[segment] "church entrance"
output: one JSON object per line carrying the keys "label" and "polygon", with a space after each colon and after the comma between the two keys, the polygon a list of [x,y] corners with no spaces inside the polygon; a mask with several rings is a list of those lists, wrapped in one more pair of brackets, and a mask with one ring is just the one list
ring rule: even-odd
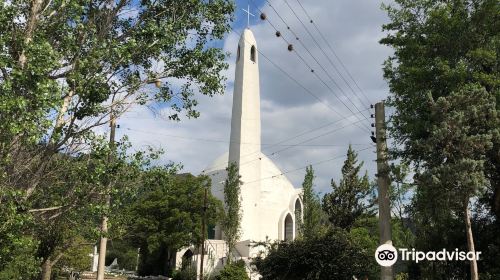
{"label": "church entrance", "polygon": [[191,269],[191,267],[193,263],[193,258],[194,254],[191,250],[187,250],[182,257],[181,270]]}
{"label": "church entrance", "polygon": [[285,229],[284,240],[287,241],[293,240],[293,219],[291,215],[289,214],[288,213],[285,219]]}

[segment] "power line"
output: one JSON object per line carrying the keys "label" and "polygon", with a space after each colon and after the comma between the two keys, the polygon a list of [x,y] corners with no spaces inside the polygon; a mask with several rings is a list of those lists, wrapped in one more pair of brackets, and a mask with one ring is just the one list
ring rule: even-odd
{"label": "power line", "polygon": [[[239,164],[240,167],[247,164],[254,162],[258,160],[262,160],[261,153],[266,156],[271,157],[276,155],[281,152],[289,149],[291,147],[288,147],[268,154],[268,155],[259,150],[242,156],[243,157],[247,157],[256,154],[258,154],[256,158],[252,159],[250,159],[244,162]],[[347,127],[353,123],[351,123],[344,126],[337,128],[334,129],[315,137],[307,139],[297,144],[299,145],[312,141],[330,134]],[[224,164],[211,167],[215,170],[218,168],[228,167]],[[363,120],[359,120],[355,122],[359,122]],[[271,147],[266,147],[269,148]],[[204,169],[203,172],[205,171]]]}
{"label": "power line", "polygon": [[[280,70],[283,73],[291,80],[305,90],[309,94],[319,101],[328,108],[339,116],[344,117],[339,112],[313,93],[312,91],[308,89],[295,79],[287,72],[284,70],[258,49],[257,48],[257,52],[274,66]],[[300,54],[295,51],[296,55],[305,63],[308,68],[312,70],[313,74],[315,74],[318,79],[330,89],[333,93],[336,97],[336,95],[333,91],[313,70]],[[340,99],[339,100],[343,103],[345,107],[349,109],[353,116],[358,115],[355,113]],[[232,27],[231,31],[240,36],[242,35]],[[364,127],[357,126],[362,129],[367,129],[370,133],[370,128],[363,126]],[[287,40],[282,37],[283,40],[288,44],[289,44]],[[346,119],[349,117],[345,117],[341,119]],[[361,114],[361,111],[357,112]]]}
{"label": "power line", "polygon": [[[327,59],[333,67],[342,80],[343,80],[352,92],[357,99],[362,102],[356,91],[354,91],[350,84],[344,77],[341,72],[326,53],[319,43],[304,23],[300,18],[293,8],[288,2],[287,0],[284,0],[285,3],[292,12],[293,14],[297,19],[316,45]],[[354,102],[353,102],[349,99],[353,105],[357,108],[357,107]],[[267,3],[271,6],[270,2],[266,0]],[[370,103],[368,99],[368,104],[371,104]],[[277,12],[274,8],[275,12]]]}
{"label": "power line", "polygon": [[[355,116],[358,114],[351,111],[352,115],[348,116],[343,116],[330,106],[318,97],[311,91],[300,83],[273,61],[259,50],[258,49],[259,54],[267,60],[274,66],[280,70],[284,74],[302,88],[309,94],[317,99],[326,106],[337,114],[344,118],[331,123],[326,124],[314,129],[301,133],[290,138],[286,139],[274,144],[270,144],[267,148],[275,146],[280,146],[280,144],[294,139],[311,132],[328,126],[341,121],[346,120],[353,116]],[[293,147],[298,147],[305,143],[309,142],[332,133],[353,124],[355,125],[359,122],[365,119],[361,119],[339,128],[335,129],[323,134],[314,137],[301,142],[297,144],[287,145],[285,149],[282,149],[274,152],[269,156],[273,156],[281,152],[289,149]],[[210,139],[198,138],[191,138],[189,139],[204,141],[219,142],[223,142],[227,143],[227,141]],[[256,160],[261,160],[260,153],[258,159],[251,160],[239,165],[247,164]],[[182,138],[187,138],[182,136],[172,135],[167,135],[171,137]],[[241,36],[241,34],[232,28],[233,32]],[[306,65],[308,65],[302,57],[296,52],[299,57],[303,60]],[[244,157],[251,155],[252,154],[247,154],[249,155],[244,155]],[[365,111],[370,108],[368,108],[362,111]],[[357,112],[361,113],[361,111]]]}
{"label": "power line", "polygon": [[[359,97],[348,82],[347,81],[330,58],[326,53],[306,26],[297,14],[293,8],[288,2],[287,0],[284,0],[285,4],[287,5],[294,15],[299,21],[303,27],[318,47],[328,60],[338,74],[341,78],[346,84],[352,92],[357,99],[362,103],[361,99]],[[356,107],[355,102],[354,104],[351,100],[351,104],[352,104]]]}
{"label": "power line", "polygon": [[[286,22],[271,4],[267,1],[268,3],[285,25],[290,32],[292,33],[302,46],[308,53],[333,83],[356,109],[361,115],[363,117],[368,121],[369,121],[367,117],[363,115],[359,109],[356,105],[352,100],[348,98],[346,93],[344,91],[340,86],[319,61],[311,52],[302,42],[294,31],[290,27]],[[351,109],[335,92],[314,70],[304,58],[296,50],[295,53],[300,59],[311,71],[330,91],[350,112],[355,113]],[[277,33],[277,35],[279,31],[273,23],[266,17],[262,19],[266,20]],[[290,46],[290,42],[283,36],[279,36]],[[256,4],[252,1],[253,5],[263,14],[264,14]]]}
{"label": "power line", "polygon": [[[346,125],[332,131],[330,131],[308,139],[298,143],[295,145],[300,145],[306,143],[320,138],[330,134],[343,128],[347,127],[349,125]],[[292,147],[287,147],[272,153],[271,155],[273,155],[289,149]]]}
{"label": "power line", "polygon": [[[243,184],[246,185],[259,182],[265,180],[276,178],[280,176],[298,171],[303,169],[309,166],[315,166],[319,165],[339,159],[344,157],[347,156],[343,154],[335,157],[320,161],[308,164],[304,166],[294,169],[283,172],[282,173],[267,177],[252,181],[248,182],[244,182]],[[371,148],[372,147],[368,147],[357,151],[358,153],[367,150]]]}
{"label": "power line", "polygon": [[[326,104],[318,97],[314,93],[304,86],[290,75],[289,73],[284,70],[258,49],[257,48],[258,53],[267,60],[274,66],[280,70],[284,74],[295,83],[305,90],[309,94],[317,99],[329,108],[334,112],[341,116],[337,111]],[[280,144],[299,137],[306,134],[316,130],[320,129],[349,118],[358,114],[351,111],[353,115],[347,116],[343,116],[343,118],[334,122],[323,125],[319,127],[299,134],[287,139],[277,142]],[[306,140],[300,143],[301,144],[314,140],[332,133],[353,124],[356,125],[365,119],[361,119],[339,128],[335,129],[309,140]],[[241,157],[247,157],[259,153],[256,158],[240,164],[240,166],[257,160],[261,160],[260,155],[260,151],[256,151]],[[230,28],[233,32],[241,37],[241,34],[233,28]],[[277,151],[271,154],[275,155],[282,151]],[[268,149],[273,146],[277,146],[274,144],[266,148]],[[368,108],[362,111],[370,110]],[[220,166],[216,166],[211,168],[216,168]],[[221,165],[220,168],[225,167]],[[285,42],[287,42],[285,38]]]}
{"label": "power line", "polygon": [[[157,135],[167,137],[182,139],[189,141],[213,142],[220,143],[231,143],[234,141],[230,141],[219,139],[200,138],[183,136],[167,134],[156,132],[146,131],[137,129],[129,128],[124,128],[127,130],[146,134]],[[325,144],[313,144],[309,145],[297,144],[267,144],[249,143],[241,142],[241,144],[250,145],[272,146],[293,147],[344,147],[347,145]],[[357,144],[351,144],[349,145],[364,146],[371,144],[363,144],[359,143]]]}
{"label": "power line", "polygon": [[354,83],[357,88],[362,94],[369,104],[373,104],[371,102],[362,89],[358,84],[348,69],[340,58],[337,54],[334,49],[326,38],[320,30],[316,23],[315,22],[304,7],[300,2],[301,1],[297,0],[298,5],[299,4],[301,8],[308,18],[310,23],[315,27],[315,29],[326,44],[329,49],[333,54],[336,58],[349,77]]}

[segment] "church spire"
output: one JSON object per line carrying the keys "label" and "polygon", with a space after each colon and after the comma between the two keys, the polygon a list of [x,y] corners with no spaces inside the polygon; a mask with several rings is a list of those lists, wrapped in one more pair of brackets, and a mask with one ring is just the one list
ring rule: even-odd
{"label": "church spire", "polygon": [[239,41],[237,51],[232,111],[230,145],[229,154],[229,163],[235,162],[239,167],[239,172],[241,183],[241,197],[242,213],[241,228],[245,229],[242,233],[241,240],[256,240],[260,235],[259,218],[261,183],[261,142],[260,101],[258,58],[257,44],[251,29],[245,29],[242,34]]}
{"label": "church spire", "polygon": [[259,155],[261,147],[260,97],[258,59],[258,54],[256,40],[251,30],[245,29],[242,34],[239,41],[237,51],[232,113],[229,161],[239,163],[244,162],[251,158],[250,153],[255,157]]}

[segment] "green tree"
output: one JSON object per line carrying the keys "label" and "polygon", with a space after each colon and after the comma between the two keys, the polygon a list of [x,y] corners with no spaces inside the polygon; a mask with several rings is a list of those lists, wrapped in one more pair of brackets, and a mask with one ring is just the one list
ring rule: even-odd
{"label": "green tree", "polygon": [[[431,116],[435,120],[428,142],[429,154],[432,148],[438,146],[443,147],[438,156],[435,152],[435,162],[427,165],[419,175],[417,182],[419,187],[415,203],[420,215],[419,225],[426,225],[422,231],[433,231],[432,226],[428,226],[429,220],[440,220],[440,216],[434,217],[433,213],[425,208],[430,207],[426,202],[433,201],[439,209],[445,207],[447,214],[441,214],[444,218],[454,220],[456,216],[462,219],[464,241],[469,251],[475,251],[474,238],[471,225],[470,200],[484,193],[488,183],[485,173],[485,152],[493,146],[492,140],[500,124],[496,112],[494,99],[483,88],[476,86],[468,86],[463,90],[453,93],[446,97],[441,97],[436,101],[430,102]],[[471,261],[471,275],[472,279],[477,279],[477,267]],[[469,104],[465,108],[463,104]],[[426,190],[430,187],[434,190]]]}
{"label": "green tree", "polygon": [[[0,1],[0,199],[2,222],[8,225],[0,229],[0,236],[9,236],[7,240],[18,242],[17,251],[32,250],[40,252],[57,252],[57,248],[40,244],[39,239],[49,241],[52,233],[42,229],[53,229],[58,220],[73,220],[74,214],[85,209],[96,215],[110,210],[98,206],[104,203],[94,200],[101,192],[93,186],[102,186],[106,179],[102,171],[107,168],[97,161],[107,162],[107,155],[97,160],[91,147],[97,145],[92,133],[93,128],[106,124],[111,106],[119,116],[133,105],[149,103],[153,108],[161,102],[171,109],[167,116],[173,120],[180,120],[179,113],[183,110],[188,117],[197,117],[195,92],[210,96],[224,92],[224,78],[220,72],[228,67],[224,60],[226,55],[221,49],[207,47],[208,42],[221,39],[228,30],[235,4],[228,0],[202,1],[139,1],[121,0],[117,1],[36,0]],[[2,242],[0,250],[0,271],[16,267],[10,263],[14,258],[11,242]],[[25,258],[35,262],[18,273],[29,274],[33,266],[47,261],[50,257],[44,256],[37,258]],[[82,179],[64,183],[66,174],[75,175],[80,170]],[[87,167],[84,163],[82,150],[94,156]],[[68,157],[83,161],[77,167]],[[55,250],[37,250],[38,245]],[[116,187],[108,192],[119,193]],[[160,88],[152,87],[153,82]]]}
{"label": "green tree", "polygon": [[364,162],[358,164],[357,159],[357,154],[350,145],[347,152],[347,157],[342,168],[342,177],[339,184],[331,180],[332,192],[324,195],[322,207],[326,213],[331,224],[336,228],[349,229],[358,218],[369,210],[371,206],[368,200],[371,190],[367,173],[361,178],[359,174]]}
{"label": "green tree", "polygon": [[288,279],[293,280],[316,279],[327,279],[331,280],[352,279],[355,277],[360,280],[367,276],[370,279],[375,279],[378,266],[373,257],[373,251],[368,250],[360,246],[355,240],[350,238],[346,231],[335,229],[320,237],[314,237],[310,239],[297,239],[293,241],[272,243],[268,245],[268,252],[264,258],[262,254],[254,260],[254,264],[261,275],[263,280],[269,280]]}
{"label": "green tree", "polygon": [[[4,170],[9,177],[9,183],[26,192],[24,196],[29,197],[38,186],[47,166],[55,153],[70,143],[78,143],[82,135],[94,127],[103,125],[112,106],[118,115],[134,104],[149,101],[165,102],[172,109],[169,117],[178,121],[180,111],[184,109],[189,117],[197,117],[199,113],[195,109],[197,102],[193,97],[195,88],[203,94],[212,95],[224,92],[223,78],[220,74],[227,66],[224,53],[219,48],[207,48],[206,43],[211,40],[220,39],[229,28],[234,3],[225,0],[180,2],[176,1],[146,2],[123,0],[102,5],[99,1],[52,1],[33,0],[2,2],[0,11],[1,33],[0,45],[1,101],[0,129],[1,133],[0,157],[6,166]],[[39,145],[36,149],[30,149],[27,158],[40,160],[27,162],[19,153],[26,144]],[[149,84],[157,80],[164,82],[157,91]],[[173,86],[179,80],[183,81],[180,87]]]}
{"label": "green tree", "polygon": [[232,253],[240,237],[241,231],[240,225],[242,216],[241,209],[241,200],[240,196],[241,192],[241,182],[237,164],[232,161],[227,168],[227,177],[224,184],[224,194],[225,214],[221,226],[224,237],[228,247],[227,258],[229,264],[232,260]]}
{"label": "green tree", "polygon": [[0,279],[3,280],[13,279],[18,280],[31,279],[39,273],[39,261],[35,254],[39,243],[37,239],[27,234],[18,234],[24,231],[26,226],[33,226],[33,217],[26,212],[18,210],[18,201],[22,201],[22,194],[11,190],[7,191],[3,190],[0,203],[0,219],[3,223],[0,227]]}
{"label": "green tree", "polygon": [[[349,231],[348,234],[352,242],[368,252],[375,252],[379,245],[379,224],[378,217],[374,215],[368,215],[357,219]],[[408,222],[408,218],[400,219],[396,216],[391,219],[391,229],[393,245],[397,248],[414,248],[413,240],[414,236],[409,227]],[[402,273],[406,273],[415,267],[414,263],[408,262],[397,262],[394,266],[394,272],[397,274]]]}
{"label": "green tree", "polygon": [[324,229],[322,222],[323,211],[321,207],[321,202],[319,198],[317,193],[313,190],[314,172],[312,166],[306,167],[306,172],[304,180],[302,186],[302,190],[301,199],[302,197],[303,210],[302,219],[299,218],[300,223],[298,223],[299,227],[299,232],[303,238],[311,238],[318,235],[322,234]]}
{"label": "green tree", "polygon": [[242,260],[241,260],[225,265],[223,269],[213,278],[216,280],[248,280],[250,279],[246,271],[245,262]]}
{"label": "green tree", "polygon": [[[151,159],[158,155],[141,152],[129,153],[130,146],[124,141],[120,143],[115,151],[115,160],[111,162],[107,161],[110,151],[106,141],[94,141],[94,145],[90,147],[91,151],[72,157],[65,155],[59,155],[59,160],[53,162],[67,167],[66,172],[41,183],[42,188],[37,190],[30,196],[31,208],[39,209],[48,203],[59,206],[49,211],[42,210],[33,213],[36,217],[36,222],[28,233],[35,235],[40,242],[36,255],[42,262],[41,279],[50,279],[52,268],[77,247],[82,246],[80,239],[91,240],[96,240],[99,233],[97,229],[98,219],[104,213],[108,215],[115,212],[120,213],[122,209],[122,203],[135,199],[141,182],[141,176],[144,169],[148,168]],[[118,237],[121,233],[122,223],[117,219],[121,215],[115,214],[111,220],[113,227],[110,237]],[[112,199],[109,205],[104,202],[103,194],[109,194]],[[117,185],[113,189],[109,188],[110,181]]]}
{"label": "green tree", "polygon": [[[201,236],[201,222],[204,204],[204,190],[210,180],[204,176],[198,177],[188,174],[175,175],[173,170],[157,167],[146,172],[143,192],[134,203],[129,206],[125,217],[129,220],[129,227],[124,237],[133,247],[140,248],[140,262],[139,271],[140,275],[169,275],[175,266],[175,254],[179,249],[196,244],[200,244]],[[220,201],[210,195],[208,201],[207,220],[208,224],[214,224],[218,222],[223,210]]]}
{"label": "green tree", "polygon": [[[396,164],[392,163],[389,168],[390,172],[389,174],[391,183],[389,190],[389,194],[391,206],[392,217],[391,221],[393,229],[392,233],[393,239],[397,239],[401,240],[401,247],[410,248],[414,248],[414,234],[412,231],[412,225],[413,221],[410,214],[411,210],[411,204],[412,194],[414,190],[414,184],[408,181],[408,177],[410,170],[409,166],[407,164],[403,163]],[[394,227],[399,227],[399,231],[394,231]],[[397,233],[399,236],[395,236]]]}
{"label": "green tree", "polygon": [[[465,0],[455,1],[422,0],[418,1],[398,0],[395,5],[386,7],[391,22],[383,27],[389,35],[380,42],[394,48],[395,52],[385,63],[384,76],[388,80],[391,91],[389,103],[395,110],[390,131],[396,142],[395,155],[414,165],[416,189],[412,209],[417,227],[417,245],[424,249],[431,247],[459,247],[467,244],[468,251],[474,247],[474,237],[471,229],[470,200],[486,201],[498,220],[500,193],[500,155],[499,116],[497,111],[500,107],[500,82],[498,52],[500,44],[500,21],[497,16],[500,10],[500,5],[497,0],[469,1]],[[422,264],[421,277],[449,277],[456,274],[460,277],[470,274],[472,279],[479,278],[474,260],[468,273],[458,265],[444,264],[431,265]],[[457,233],[463,237],[461,243],[454,237]],[[462,224],[461,230],[456,230]]]}
{"label": "green tree", "polygon": [[118,262],[119,268],[131,271],[135,271],[137,265],[138,247],[136,247],[130,242],[126,242],[129,240],[123,239],[115,239],[111,240],[109,248],[106,255],[106,265],[110,265],[115,258],[116,258]]}
{"label": "green tree", "polygon": [[93,251],[94,246],[95,242],[92,241],[90,242],[81,237],[74,237],[74,244],[72,244],[65,254],[63,254],[60,260],[57,264],[57,270],[62,271],[63,268],[69,268],[73,270],[80,271],[89,271],[92,266],[91,259],[89,256]]}

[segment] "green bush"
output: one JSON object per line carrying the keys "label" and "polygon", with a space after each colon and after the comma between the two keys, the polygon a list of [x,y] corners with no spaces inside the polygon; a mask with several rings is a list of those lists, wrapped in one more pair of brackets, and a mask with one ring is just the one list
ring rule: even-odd
{"label": "green bush", "polygon": [[173,280],[197,280],[197,273],[196,266],[191,266],[182,270],[178,270],[174,271],[172,276]]}
{"label": "green bush", "polygon": [[[8,239],[6,241],[15,241],[9,246],[0,247],[0,249],[4,250],[8,247],[10,255],[8,259],[2,258],[2,255],[5,256],[4,252],[0,252],[0,280],[16,280],[33,279],[39,272],[40,261],[34,256],[36,251],[37,245],[35,241],[29,237],[21,236]],[[1,240],[0,243],[0,244],[5,240]]]}
{"label": "green bush", "polygon": [[250,279],[247,274],[245,267],[245,264],[243,260],[239,260],[239,261],[228,264],[215,276],[215,280],[248,280]]}
{"label": "green bush", "polygon": [[376,279],[377,275],[378,267],[373,256],[373,251],[363,247],[355,242],[345,231],[340,230],[331,231],[324,236],[305,240],[297,240],[289,242],[279,242],[270,245],[268,255],[264,258],[258,257],[253,261],[258,271],[262,276],[261,280],[276,280],[281,279],[294,280],[315,279],[336,280],[353,279],[353,275],[358,279]]}

